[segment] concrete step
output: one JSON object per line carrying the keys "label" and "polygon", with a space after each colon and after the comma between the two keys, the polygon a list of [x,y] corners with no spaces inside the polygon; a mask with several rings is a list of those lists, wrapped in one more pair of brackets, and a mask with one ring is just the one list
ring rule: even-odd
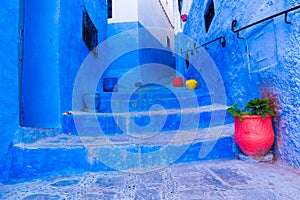
{"label": "concrete step", "polygon": [[206,106],[211,104],[210,93],[202,89],[190,90],[185,89],[187,88],[174,88],[170,89],[166,87],[160,86],[151,85],[147,87],[136,88],[134,91],[112,92],[104,92],[98,93],[100,96],[99,104],[97,109],[97,112],[107,113],[114,112],[139,111],[148,111],[152,105],[158,104],[162,106],[166,109],[191,108],[201,106]]}
{"label": "concrete step", "polygon": [[9,181],[16,182],[28,179],[37,178],[59,174],[67,174],[76,172],[118,170],[135,173],[140,173],[162,168],[175,163],[190,162],[200,160],[223,159],[235,159],[235,153],[232,147],[233,143],[232,135],[233,133],[233,124],[212,127],[211,128],[169,132],[165,133],[153,133],[141,134],[137,133],[108,136],[107,135],[93,136],[84,135],[80,136],[61,134],[54,137],[42,139],[34,143],[19,143],[11,146],[10,154],[3,160],[4,166],[2,170],[2,181]]}
{"label": "concrete step", "polygon": [[149,132],[163,132],[181,130],[187,130],[199,128],[204,128],[226,124],[232,123],[233,121],[232,117],[225,113],[227,106],[216,104],[212,105],[193,108],[177,109],[169,109],[165,110],[158,107],[157,109],[153,109],[149,111],[114,113],[100,113],[78,112],[74,112],[71,114],[63,113],[62,120],[63,133],[77,135],[81,133],[87,134],[87,132],[92,136],[96,136],[100,134],[110,135],[114,135],[128,133],[139,133],[141,134]]}

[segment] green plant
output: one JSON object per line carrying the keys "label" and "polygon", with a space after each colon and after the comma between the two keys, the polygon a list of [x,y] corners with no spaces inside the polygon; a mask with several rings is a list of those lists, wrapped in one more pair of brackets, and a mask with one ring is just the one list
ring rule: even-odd
{"label": "green plant", "polygon": [[239,117],[240,121],[241,121],[245,120],[241,117],[244,115],[262,115],[262,119],[263,119],[269,114],[273,115],[274,113],[274,111],[269,107],[270,101],[266,99],[262,98],[261,99],[257,98],[251,100],[250,99],[244,108],[245,109],[240,109],[238,106],[238,104],[235,104],[227,109],[227,111],[233,115],[235,117]]}

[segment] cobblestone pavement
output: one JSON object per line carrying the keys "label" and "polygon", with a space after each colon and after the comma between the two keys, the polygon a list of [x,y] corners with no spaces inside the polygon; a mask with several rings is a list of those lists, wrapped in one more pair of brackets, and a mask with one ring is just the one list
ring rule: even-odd
{"label": "cobblestone pavement", "polygon": [[88,172],[64,176],[59,176],[15,184],[7,185],[0,184],[0,199],[18,200],[16,199],[33,200],[58,200],[62,199],[69,200],[110,200],[114,199],[151,200],[167,199],[176,200],[180,200],[203,199],[207,200],[230,199],[238,200],[271,199],[293,200],[300,199],[300,171],[296,171],[288,170],[275,164],[261,163],[252,163],[235,160],[228,161],[205,161],[172,165],[159,171],[155,171],[144,174],[128,174],[116,171],[104,172]]}

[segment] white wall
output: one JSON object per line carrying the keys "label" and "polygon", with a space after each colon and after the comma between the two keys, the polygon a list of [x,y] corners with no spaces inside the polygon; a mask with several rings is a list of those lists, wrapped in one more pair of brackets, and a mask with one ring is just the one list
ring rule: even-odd
{"label": "white wall", "polygon": [[[182,3],[182,8],[181,13],[183,14],[187,14],[188,16],[193,2],[193,0],[183,0]],[[208,0],[205,0],[206,3]]]}
{"label": "white wall", "polygon": [[[182,4],[181,13],[179,13],[178,3],[177,0],[172,0],[174,1],[173,10],[174,26],[175,26],[174,29],[176,33],[178,32],[182,32],[185,24],[185,22],[182,22],[180,14],[187,14],[189,18],[189,15],[190,11],[193,1],[194,0],[182,0]],[[209,0],[205,0],[206,3]]]}
{"label": "white wall", "polygon": [[178,3],[177,0],[173,0],[174,2],[173,7],[173,11],[174,27],[174,31],[176,35],[178,32],[182,32],[182,23],[180,14],[179,9]]}
{"label": "white wall", "polygon": [[[174,25],[173,14],[173,2],[170,0],[168,0],[168,5],[166,5],[166,0],[138,0],[138,18],[141,24],[146,27],[154,27],[167,28],[172,29],[173,23]],[[168,22],[167,18],[163,10],[165,10],[170,20],[172,25]],[[160,3],[161,2],[163,6],[163,9]]]}
{"label": "white wall", "polygon": [[[138,19],[139,21],[145,28],[150,27],[162,28],[162,32],[153,31],[149,30],[154,37],[164,46],[166,47],[167,45],[167,37],[171,38],[170,39],[170,47],[172,51],[174,48],[174,34],[170,34],[170,31],[163,31],[163,29],[173,30],[174,23],[173,10],[173,0],[138,0]],[[164,13],[164,9],[166,11],[167,15]],[[161,6],[160,2],[162,3],[163,7]],[[170,21],[169,23],[168,19],[169,17]]]}
{"label": "white wall", "polygon": [[[119,23],[134,22],[138,22],[146,28],[149,27],[154,27],[171,30],[174,30],[174,18],[173,14],[174,10],[173,5],[173,0],[112,0],[112,18],[108,19],[108,23]],[[173,50],[174,48],[174,34],[172,34],[168,31],[161,31],[158,35],[156,31],[151,34],[164,46],[167,47],[167,36],[170,40],[170,49]]]}
{"label": "white wall", "polygon": [[172,24],[174,25],[173,9],[173,1],[175,0],[160,0],[160,1],[162,4],[170,19]]}
{"label": "white wall", "polygon": [[138,12],[137,1],[139,0],[112,0],[112,18],[110,19],[108,19],[108,23],[114,23],[127,22],[131,22],[138,21]]}

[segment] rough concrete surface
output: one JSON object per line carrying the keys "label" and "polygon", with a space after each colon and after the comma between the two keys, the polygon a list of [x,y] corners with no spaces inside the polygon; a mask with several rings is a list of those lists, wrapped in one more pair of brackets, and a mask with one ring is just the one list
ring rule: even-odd
{"label": "rough concrete surface", "polygon": [[48,178],[47,180],[36,180],[10,185],[6,185],[0,184],[0,195],[1,199],[42,199],[70,199],[74,200],[93,199],[132,199],[136,200],[149,199],[203,199],[207,200],[226,199],[244,200],[267,199],[299,199],[300,193],[300,172],[287,169],[281,167],[276,164],[264,163],[250,163],[237,160],[229,161],[214,161],[196,162],[173,165],[167,167],[161,170],[143,174],[128,174],[116,171],[104,172],[73,174],[75,175]]}

